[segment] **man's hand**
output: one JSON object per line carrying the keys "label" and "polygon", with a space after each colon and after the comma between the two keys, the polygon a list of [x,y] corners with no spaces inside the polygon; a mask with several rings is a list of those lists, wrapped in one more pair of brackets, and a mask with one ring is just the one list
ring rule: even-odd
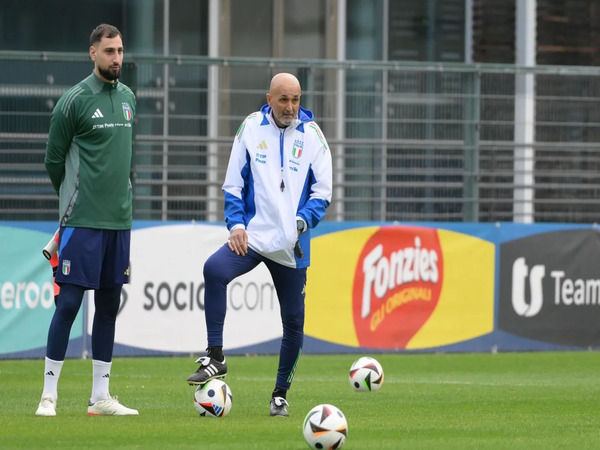
{"label": "man's hand", "polygon": [[246,231],[242,228],[238,228],[231,232],[227,242],[229,248],[233,251],[238,255],[245,256],[248,251],[248,240]]}

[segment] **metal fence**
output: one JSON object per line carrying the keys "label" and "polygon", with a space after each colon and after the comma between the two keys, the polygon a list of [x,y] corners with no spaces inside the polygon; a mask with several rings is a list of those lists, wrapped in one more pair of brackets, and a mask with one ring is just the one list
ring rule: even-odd
{"label": "metal fence", "polygon": [[[135,126],[134,195],[134,219],[222,221],[222,184],[233,136],[245,116],[263,105],[271,76],[280,71],[296,73],[303,87],[302,105],[311,109],[329,141],[334,161],[334,199],[325,219],[336,221],[516,221],[593,223],[597,221],[600,159],[600,68],[566,67],[522,67],[499,65],[425,64],[346,61],[326,61],[185,57],[128,56],[122,79],[136,92],[138,102]],[[87,55],[55,53],[0,52],[0,169],[0,220],[57,220],[58,203],[42,163],[52,107],[62,93],[93,70]]]}

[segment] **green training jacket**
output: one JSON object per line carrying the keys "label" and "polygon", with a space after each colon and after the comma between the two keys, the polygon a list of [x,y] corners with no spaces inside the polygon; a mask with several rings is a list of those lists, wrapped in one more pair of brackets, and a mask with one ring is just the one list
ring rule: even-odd
{"label": "green training jacket", "polygon": [[93,73],[68,90],[59,100],[53,109],[45,157],[45,165],[54,188],[59,196],[59,216],[61,226],[116,230],[130,229],[132,225],[132,189],[130,178],[132,160],[133,120],[135,116],[136,102],[134,93],[121,82],[105,83]]}

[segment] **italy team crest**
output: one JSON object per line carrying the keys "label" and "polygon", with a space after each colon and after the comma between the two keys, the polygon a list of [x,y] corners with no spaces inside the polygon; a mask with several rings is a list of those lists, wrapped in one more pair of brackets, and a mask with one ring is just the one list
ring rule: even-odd
{"label": "italy team crest", "polygon": [[67,276],[68,275],[70,274],[71,268],[71,261],[69,260],[63,260],[62,271],[63,275]]}
{"label": "italy team crest", "polygon": [[127,121],[130,121],[132,118],[132,113],[130,105],[127,103],[122,103],[122,107],[124,116]]}
{"label": "italy team crest", "polygon": [[294,143],[292,150],[292,156],[295,158],[299,158],[301,155],[303,147],[303,141],[299,140],[296,140]]}

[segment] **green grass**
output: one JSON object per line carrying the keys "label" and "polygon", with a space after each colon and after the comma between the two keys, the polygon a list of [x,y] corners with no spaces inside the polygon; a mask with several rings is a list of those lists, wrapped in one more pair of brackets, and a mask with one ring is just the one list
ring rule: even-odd
{"label": "green grass", "polygon": [[600,354],[593,352],[548,352],[541,353],[375,355],[385,369],[385,380],[381,391],[373,393],[354,393],[347,382],[348,368],[359,355],[303,355],[292,388],[288,394],[290,418],[269,417],[268,404],[275,377],[277,357],[228,357],[229,374],[226,380],[232,389],[234,400],[232,412],[224,419],[202,418],[196,413],[193,404],[193,389],[184,381],[195,368],[192,358],[118,358],[114,361],[111,380],[111,394],[118,395],[123,404],[140,410],[139,417],[87,417],[86,406],[91,390],[91,361],[66,360],[59,386],[58,416],[53,418],[34,417],[42,388],[43,360],[0,360],[0,448],[197,449],[307,449],[301,429],[305,414],[318,403],[332,403],[347,415],[349,433],[344,449],[600,449]]}

